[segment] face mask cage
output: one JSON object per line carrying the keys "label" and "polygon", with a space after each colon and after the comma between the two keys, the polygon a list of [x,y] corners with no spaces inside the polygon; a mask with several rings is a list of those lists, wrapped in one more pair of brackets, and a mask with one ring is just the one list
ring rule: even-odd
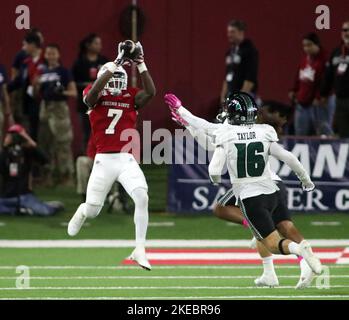
{"label": "face mask cage", "polygon": [[118,95],[120,94],[122,90],[126,90],[127,88],[127,75],[121,72],[115,72],[113,76],[108,82],[105,87],[105,89],[109,91],[112,95]]}

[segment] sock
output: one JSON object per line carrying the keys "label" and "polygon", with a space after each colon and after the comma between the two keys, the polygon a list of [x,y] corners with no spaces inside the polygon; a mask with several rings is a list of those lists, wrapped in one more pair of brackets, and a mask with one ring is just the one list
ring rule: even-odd
{"label": "sock", "polygon": [[291,254],[295,254],[299,256],[300,254],[300,249],[299,244],[298,244],[294,242],[290,242],[288,246],[288,248]]}
{"label": "sock", "polygon": [[273,257],[271,256],[263,258],[262,259],[264,271],[264,274],[274,274],[275,272],[273,261]]}
{"label": "sock", "polygon": [[249,226],[248,221],[245,219],[243,219],[242,225],[244,226],[242,227],[248,228]]}
{"label": "sock", "polygon": [[146,236],[148,224],[149,217],[148,210],[148,197],[145,189],[137,189],[132,192],[131,196],[134,201],[135,205],[134,220],[135,225],[136,241],[136,247],[145,247]]}
{"label": "sock", "polygon": [[85,213],[85,203],[84,203],[80,204],[80,205],[76,211],[76,213],[78,213],[80,215],[85,216],[84,211]]}

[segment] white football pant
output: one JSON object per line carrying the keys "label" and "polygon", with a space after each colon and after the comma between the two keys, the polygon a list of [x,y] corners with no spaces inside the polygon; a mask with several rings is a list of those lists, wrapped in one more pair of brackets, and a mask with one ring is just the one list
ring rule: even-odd
{"label": "white football pant", "polygon": [[97,154],[95,158],[93,167],[87,187],[86,202],[82,207],[83,213],[87,218],[94,218],[100,213],[107,195],[115,181],[119,182],[130,196],[135,204],[134,221],[136,229],[136,245],[144,247],[148,223],[148,186],[143,172],[132,154],[126,153],[114,153],[112,154]]}

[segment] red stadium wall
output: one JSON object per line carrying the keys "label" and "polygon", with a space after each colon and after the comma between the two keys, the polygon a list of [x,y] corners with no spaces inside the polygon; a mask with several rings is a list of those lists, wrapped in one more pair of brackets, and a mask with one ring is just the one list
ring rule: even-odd
{"label": "red stadium wall", "polygon": [[[248,25],[247,36],[254,41],[260,52],[260,95],[265,98],[272,98],[286,101],[287,93],[295,74],[295,69],[301,53],[301,38],[305,33],[315,30],[316,8],[319,4],[327,4],[331,11],[331,29],[318,31],[325,47],[329,51],[339,43],[341,22],[349,17],[349,0],[326,1],[310,0],[305,1],[249,0],[220,0],[214,1],[192,0],[139,0],[139,4],[146,16],[145,32],[141,39],[144,45],[147,61],[157,86],[158,94],[152,105],[142,111],[141,117],[152,121],[153,128],[164,127],[173,128],[162,100],[164,93],[169,90],[177,93],[194,112],[202,116],[214,113],[224,73],[224,54],[227,48],[226,33],[226,22],[232,18],[244,19]],[[15,28],[15,9],[17,5],[26,4],[31,8],[31,25],[42,29],[46,43],[56,42],[61,45],[63,53],[63,61],[66,66],[71,66],[76,55],[79,41],[84,35],[91,31],[99,33],[102,37],[104,45],[104,54],[113,58],[116,43],[121,40],[118,24],[118,20],[121,10],[132,1],[122,0],[105,0],[101,1],[79,0],[61,1],[57,2],[38,0],[15,1],[11,0],[2,2],[0,14],[1,27],[0,50],[0,62],[9,66],[15,52],[19,49],[24,32]]]}

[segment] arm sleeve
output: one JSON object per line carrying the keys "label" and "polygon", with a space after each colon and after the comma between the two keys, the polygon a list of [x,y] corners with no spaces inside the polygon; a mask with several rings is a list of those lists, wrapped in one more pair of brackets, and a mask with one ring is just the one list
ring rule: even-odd
{"label": "arm sleeve", "polygon": [[290,152],[284,149],[282,146],[275,142],[273,142],[270,146],[270,151],[269,149],[270,155],[271,155],[284,162],[285,163],[294,171],[301,182],[310,182],[311,180],[309,174],[308,174],[303,166],[297,158]]}
{"label": "arm sleeve", "polygon": [[223,147],[217,147],[214,153],[208,168],[210,178],[212,182],[212,183],[217,184],[221,182],[221,179],[222,171],[226,161],[226,158],[225,153]]}
{"label": "arm sleeve", "polygon": [[183,118],[185,120],[189,123],[189,125],[195,129],[202,129],[206,134],[211,135],[212,135],[213,131],[218,129],[221,125],[222,124],[211,123],[205,120],[195,116],[190,112],[182,106],[178,109],[178,112]]}
{"label": "arm sleeve", "polygon": [[213,142],[213,138],[205,133],[205,131],[198,129],[196,129],[190,126],[185,127],[203,149],[210,151],[211,151],[215,150],[215,146]]}

